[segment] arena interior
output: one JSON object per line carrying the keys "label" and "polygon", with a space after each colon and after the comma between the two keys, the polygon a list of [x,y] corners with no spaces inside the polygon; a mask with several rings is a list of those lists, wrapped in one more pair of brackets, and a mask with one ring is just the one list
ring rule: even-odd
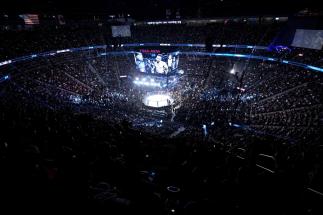
{"label": "arena interior", "polygon": [[323,146],[321,141],[323,116],[323,11],[315,1],[286,1],[287,6],[276,0],[259,3],[237,0],[203,0],[192,3],[176,0],[151,0],[146,3],[127,0],[96,0],[83,2],[54,0],[50,1],[29,0],[23,1],[12,0],[6,2],[0,9],[0,180],[1,210],[40,211],[43,215],[53,211],[64,213],[71,208],[75,213],[108,214],[181,214],[273,214],[282,215],[323,213]]}

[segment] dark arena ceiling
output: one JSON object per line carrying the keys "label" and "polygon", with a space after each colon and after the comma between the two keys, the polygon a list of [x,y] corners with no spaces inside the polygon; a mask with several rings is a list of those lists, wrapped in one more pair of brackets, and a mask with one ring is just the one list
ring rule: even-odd
{"label": "dark arena ceiling", "polygon": [[256,15],[279,14],[284,15],[293,14],[305,8],[319,10],[319,1],[311,0],[298,0],[294,1],[292,0],[280,1],[276,0],[254,1],[249,0],[245,1],[239,0],[202,0],[196,1],[174,0],[150,0],[144,1],[122,0],[94,0],[88,1],[68,0],[70,1],[60,0],[3,0],[0,8],[0,12],[13,12],[17,13],[26,12],[49,13],[62,13],[65,15],[81,14],[85,13],[96,14],[112,14],[125,13],[130,14],[135,18],[141,19],[164,18],[166,9],[169,9],[174,12],[179,11],[182,17],[203,17],[226,16]]}

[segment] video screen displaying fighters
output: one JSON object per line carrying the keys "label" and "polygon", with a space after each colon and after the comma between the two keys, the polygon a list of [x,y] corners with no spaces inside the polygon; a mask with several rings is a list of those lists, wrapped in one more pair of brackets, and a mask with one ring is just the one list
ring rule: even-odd
{"label": "video screen displaying fighters", "polygon": [[137,71],[143,73],[162,75],[172,74],[176,73],[178,67],[179,57],[177,52],[163,54],[156,50],[152,53],[151,49],[150,51],[136,52],[134,55],[135,62],[136,68]]}

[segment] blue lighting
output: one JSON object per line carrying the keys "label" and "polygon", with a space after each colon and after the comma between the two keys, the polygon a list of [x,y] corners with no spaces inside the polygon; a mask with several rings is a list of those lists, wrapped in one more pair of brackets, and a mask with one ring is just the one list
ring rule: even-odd
{"label": "blue lighting", "polygon": [[257,59],[267,61],[281,62],[282,63],[295,66],[301,67],[305,69],[309,69],[314,71],[323,72],[323,68],[318,67],[301,63],[296,62],[292,61],[284,60],[279,61],[277,58],[273,58],[261,56],[253,55],[238,54],[226,53],[222,53],[204,52],[180,52],[183,54],[192,54],[202,56],[215,56],[234,57],[240,58]]}
{"label": "blue lighting", "polygon": [[71,95],[70,98],[71,102],[75,104],[79,104],[83,101],[82,100],[80,95]]}
{"label": "blue lighting", "polygon": [[237,124],[232,124],[233,128],[234,127],[240,128],[242,126]]}
{"label": "blue lighting", "polygon": [[236,127],[237,128],[241,128],[242,126],[241,125],[229,122],[229,126]]}
{"label": "blue lighting", "polygon": [[[323,68],[315,66],[287,60],[281,60],[276,58],[261,56],[242,54],[225,53],[203,52],[180,52],[180,53],[189,55],[210,56],[215,56],[232,57],[241,58],[254,59],[266,61],[278,62],[299,67],[310,70],[318,72],[323,72]],[[20,57],[10,60],[0,62],[0,67],[18,62],[25,61],[29,60],[33,58],[46,57],[50,57],[55,55],[59,53],[70,52],[74,52],[92,49],[104,49],[108,46],[104,45],[96,45],[94,46],[90,46],[75,48],[59,50],[47,52],[39,53],[27,56]],[[132,47],[141,46],[163,46],[168,45],[166,46],[188,47],[202,47],[206,45],[202,44],[183,44],[171,43],[167,44],[151,43],[131,43],[127,44],[124,44],[124,46]],[[251,48],[258,49],[267,49],[267,47],[260,46],[242,45],[225,45],[225,44],[221,46],[224,47],[247,48],[249,49]],[[100,53],[99,56],[114,55],[122,55],[131,54],[135,51],[115,51],[113,52],[108,52]],[[280,46],[270,46],[268,50],[273,50],[277,49],[285,51],[291,51],[290,47]],[[218,47],[218,44],[213,44],[212,47]],[[3,76],[1,80],[6,80]]]}
{"label": "blue lighting", "polygon": [[10,77],[11,76],[7,75],[0,78],[0,83],[10,79]]}
{"label": "blue lighting", "polygon": [[204,136],[207,136],[208,132],[207,133],[207,128],[205,124],[203,124],[202,129],[203,127],[203,132]]}
{"label": "blue lighting", "polygon": [[136,85],[141,86],[156,87],[161,87],[161,83],[157,82],[156,83],[154,79],[146,80],[146,78],[142,78],[141,81],[137,76],[133,82]]}
{"label": "blue lighting", "polygon": [[315,67],[316,66],[307,65],[307,68],[315,71],[322,72],[323,72],[323,68]]}

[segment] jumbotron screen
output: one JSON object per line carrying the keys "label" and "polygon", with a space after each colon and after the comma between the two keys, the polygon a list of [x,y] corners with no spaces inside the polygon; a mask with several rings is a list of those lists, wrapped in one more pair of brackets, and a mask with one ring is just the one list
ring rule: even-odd
{"label": "jumbotron screen", "polygon": [[136,52],[134,55],[135,63],[136,67],[136,71],[143,73],[162,75],[173,74],[177,72],[179,60],[178,52],[174,52],[165,54],[160,52],[160,50],[141,50],[140,52]]}

